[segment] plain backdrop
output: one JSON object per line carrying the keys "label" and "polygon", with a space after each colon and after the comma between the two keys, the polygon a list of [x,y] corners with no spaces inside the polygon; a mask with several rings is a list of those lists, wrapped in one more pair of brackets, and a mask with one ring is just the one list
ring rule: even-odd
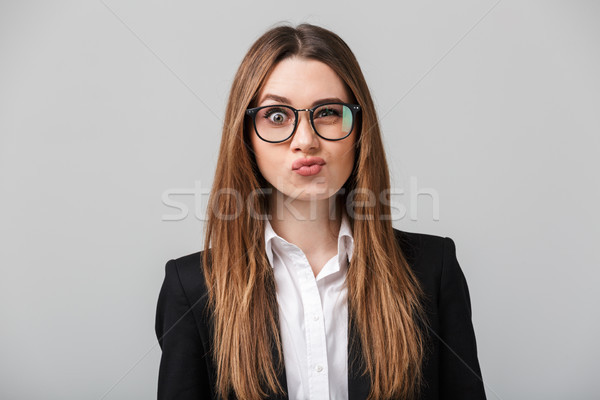
{"label": "plain backdrop", "polygon": [[[600,2],[588,1],[320,2],[92,1],[4,1],[0,3],[0,193],[2,216],[0,227],[0,398],[11,399],[155,399],[160,352],[154,331],[156,303],[167,260],[200,251],[203,241],[203,207],[213,178],[225,106],[235,71],[250,45],[265,31],[276,24],[310,22],[337,32],[355,53],[376,102],[398,205],[394,228],[451,237],[469,285],[482,374],[489,399],[597,399],[600,395],[599,247],[600,51]],[[187,213],[168,205],[174,202],[187,206]]]}

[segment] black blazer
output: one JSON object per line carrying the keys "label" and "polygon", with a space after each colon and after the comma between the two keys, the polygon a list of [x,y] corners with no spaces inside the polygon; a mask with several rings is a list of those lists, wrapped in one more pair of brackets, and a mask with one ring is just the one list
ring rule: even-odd
{"label": "black blazer", "polygon": [[[486,398],[477,356],[476,341],[472,324],[470,298],[466,280],[457,260],[454,241],[450,238],[418,233],[407,232],[394,229],[395,236],[428,297],[425,305],[430,326],[428,343],[430,350],[423,365],[425,384],[421,398],[425,400],[442,399],[480,400]],[[215,381],[215,366],[211,360],[209,351],[212,335],[212,324],[205,310],[207,303],[207,292],[201,268],[201,252],[171,260],[166,263],[166,273],[158,299],[155,330],[162,352],[158,380],[158,400],[176,399],[180,400],[217,399],[212,390],[211,383]],[[348,390],[350,400],[362,400],[367,398],[370,387],[368,377],[360,377],[359,371],[349,364]],[[278,377],[283,386],[287,390],[285,370]],[[351,349],[347,359],[360,355],[360,351]],[[356,333],[351,329],[348,339],[349,344]],[[272,399],[288,398],[271,396]]]}

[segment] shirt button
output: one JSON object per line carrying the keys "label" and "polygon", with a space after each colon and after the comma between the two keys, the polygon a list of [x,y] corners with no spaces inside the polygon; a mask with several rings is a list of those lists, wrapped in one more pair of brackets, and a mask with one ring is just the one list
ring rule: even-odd
{"label": "shirt button", "polygon": [[319,319],[319,315],[315,314],[313,317],[313,319],[314,321],[318,321]]}
{"label": "shirt button", "polygon": [[323,368],[321,365],[317,365],[315,369],[317,373],[318,372],[320,372],[324,369]]}

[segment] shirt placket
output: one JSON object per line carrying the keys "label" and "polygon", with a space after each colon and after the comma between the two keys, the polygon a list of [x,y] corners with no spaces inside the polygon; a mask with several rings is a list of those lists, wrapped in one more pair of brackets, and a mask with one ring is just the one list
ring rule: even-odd
{"label": "shirt placket", "polygon": [[305,335],[307,347],[307,359],[309,387],[309,395],[311,399],[329,399],[328,366],[326,340],[323,310],[317,283],[311,268],[305,256],[301,255],[302,267],[298,271],[299,276],[304,313],[305,329]]}

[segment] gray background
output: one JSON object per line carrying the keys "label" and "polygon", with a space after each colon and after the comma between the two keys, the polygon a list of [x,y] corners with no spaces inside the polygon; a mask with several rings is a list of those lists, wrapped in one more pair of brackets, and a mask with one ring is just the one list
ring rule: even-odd
{"label": "gray background", "polygon": [[[155,307],[167,260],[200,250],[202,240],[201,210],[214,173],[225,104],[234,73],[252,41],[278,21],[316,23],[337,32],[355,52],[376,101],[395,189],[405,191],[395,199],[409,212],[392,222],[396,228],[453,237],[458,257],[469,284],[482,371],[489,399],[592,399],[600,396],[599,319],[599,219],[598,159],[600,124],[600,6],[599,2],[563,1],[355,2],[225,2],[99,1],[1,1],[0,6],[0,195],[3,217],[0,226],[0,313],[0,397],[14,399],[154,399],[160,353],[154,334]],[[416,203],[410,201],[410,177],[423,189],[435,192],[439,200],[439,219],[435,221],[433,197],[420,195]],[[190,207],[187,215],[165,204],[163,195]]]}

